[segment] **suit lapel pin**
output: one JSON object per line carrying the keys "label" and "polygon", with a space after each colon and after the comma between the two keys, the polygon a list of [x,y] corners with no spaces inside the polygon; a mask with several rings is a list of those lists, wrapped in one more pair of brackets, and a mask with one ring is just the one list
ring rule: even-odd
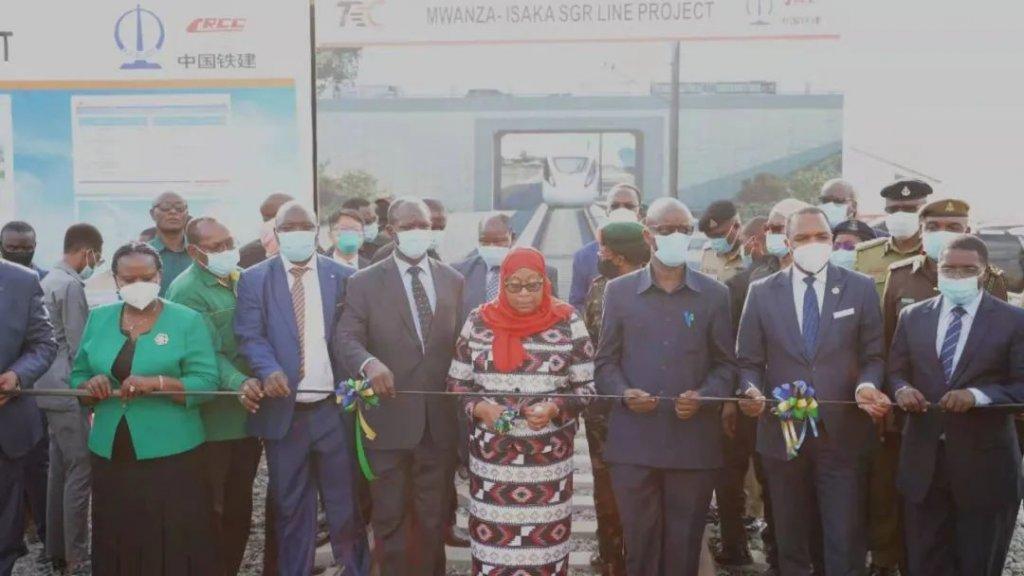
{"label": "suit lapel pin", "polygon": [[831,291],[833,295],[838,295],[840,291],[839,287],[838,286],[834,286]]}
{"label": "suit lapel pin", "polygon": [[165,333],[160,333],[155,336],[154,341],[157,346],[163,346],[169,343],[169,336]]}
{"label": "suit lapel pin", "polygon": [[694,322],[695,316],[691,311],[687,311],[683,313],[683,318],[685,323],[687,327],[692,327]]}

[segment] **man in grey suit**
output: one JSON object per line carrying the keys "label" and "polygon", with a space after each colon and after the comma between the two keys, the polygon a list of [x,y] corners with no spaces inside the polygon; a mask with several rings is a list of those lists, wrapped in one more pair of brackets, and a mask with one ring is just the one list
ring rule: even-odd
{"label": "man in grey suit", "polygon": [[430,211],[420,199],[404,198],[391,204],[388,229],[397,246],[394,255],[355,274],[349,281],[344,309],[335,341],[335,351],[352,374],[360,374],[370,382],[382,403],[365,414],[369,424],[378,434],[375,440],[364,442],[376,479],[371,485],[373,508],[371,521],[377,542],[376,553],[382,574],[400,576],[445,574],[444,536],[446,532],[452,476],[458,442],[456,404],[452,398],[401,393],[407,391],[444,391],[458,331],[464,279],[452,268],[426,256],[432,240]]}
{"label": "man in grey suit", "polygon": [[[88,413],[74,397],[39,397],[36,404],[46,413],[50,438],[47,507],[46,553],[54,567],[75,573],[89,564],[89,540],[88,519],[90,496],[90,454],[87,444],[89,432]],[[34,386],[40,389],[68,390],[71,369],[89,313],[84,284],[102,260],[103,239],[98,229],[88,224],[74,224],[65,232],[64,255],[42,282],[44,302],[54,327],[54,334],[58,347],[56,358],[50,368]]]}
{"label": "man in grey suit", "polygon": [[[866,548],[863,469],[875,436],[871,418],[882,418],[892,406],[881,390],[884,374],[881,311],[872,278],[829,264],[833,238],[826,216],[818,207],[808,207],[791,214],[786,225],[787,243],[793,255],[793,265],[751,284],[740,324],[736,351],[741,371],[740,391],[749,398],[760,399],[784,383],[803,381],[814,387],[818,400],[858,401],[860,405],[821,405],[817,438],[810,432],[795,458],[788,455],[779,419],[773,415],[761,416],[757,432],[757,450],[762,456],[773,506],[781,575],[806,576],[813,571],[809,540],[816,530],[823,529],[825,574],[831,576],[863,574]],[[746,415],[760,415],[765,403],[748,400],[740,405]],[[811,514],[816,496],[821,517]]]}
{"label": "man in grey suit", "polygon": [[[488,215],[481,219],[478,228],[478,249],[460,262],[453,264],[453,268],[459,272],[465,279],[460,327],[472,310],[496,297],[499,289],[500,265],[513,245],[514,239],[510,217],[505,214],[498,213]],[[547,265],[547,275],[553,288],[555,297],[557,297],[558,276],[557,269]]]}
{"label": "man in grey suit", "polygon": [[[32,388],[36,381],[48,368],[56,355],[57,347],[43,301],[43,294],[38,275],[28,268],[0,260],[0,390],[9,391]],[[26,455],[43,437],[44,432],[41,415],[34,399],[0,394],[0,576],[8,576],[12,571],[15,560],[24,552],[23,538],[25,515],[24,503]]]}
{"label": "man in grey suit", "polygon": [[[901,408],[911,414],[904,422],[897,485],[905,500],[905,526],[910,574],[937,576],[999,576],[1002,572],[1024,488],[1012,410],[976,407],[1024,402],[1024,310],[1003,302],[981,290],[988,270],[988,249],[977,237],[961,236],[952,240],[940,255],[938,285],[941,295],[902,310],[889,357],[889,386]],[[943,411],[926,409],[928,403],[941,407]]]}

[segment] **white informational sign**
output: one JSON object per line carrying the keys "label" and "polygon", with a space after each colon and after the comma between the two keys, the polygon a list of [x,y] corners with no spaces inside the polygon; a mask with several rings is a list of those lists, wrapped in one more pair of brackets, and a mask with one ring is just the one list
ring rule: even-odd
{"label": "white informational sign", "polygon": [[58,254],[65,227],[80,220],[98,225],[111,248],[153,225],[149,213],[153,198],[165,191],[176,191],[188,200],[192,216],[210,215],[225,221],[240,244],[256,238],[261,222],[257,206],[271,193],[284,192],[312,205],[314,184],[310,17],[309,4],[301,1],[197,0],[92,0],[88,2],[5,0],[0,21],[0,223],[13,219],[26,220],[38,229],[40,241],[38,264],[47,267]]}
{"label": "white informational sign", "polygon": [[840,0],[437,0],[316,0],[316,33],[318,46],[350,46],[485,43],[652,41],[680,40],[691,41],[833,39],[839,38]]}

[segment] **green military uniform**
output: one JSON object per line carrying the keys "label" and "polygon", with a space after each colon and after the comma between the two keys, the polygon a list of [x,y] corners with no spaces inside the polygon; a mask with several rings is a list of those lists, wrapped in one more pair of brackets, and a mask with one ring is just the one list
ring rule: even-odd
{"label": "green military uniform", "polygon": [[[184,305],[202,314],[210,328],[217,355],[220,389],[237,391],[248,378],[249,368],[238,350],[233,328],[236,303],[233,279],[221,280],[208,271],[194,264],[184,271],[169,287],[167,297],[171,301]],[[204,404],[201,409],[207,441],[235,440],[248,437],[245,430],[247,413],[236,397],[221,397]]]}
{"label": "green military uniform", "polygon": [[730,279],[744,269],[740,247],[738,246],[730,252],[725,254],[720,254],[709,247],[705,247],[702,251],[699,271],[723,283]]}
{"label": "green military uniform", "polygon": [[921,252],[921,239],[919,234],[914,245],[908,251],[901,251],[896,247],[894,238],[890,237],[878,238],[860,243],[856,247],[854,270],[872,277],[881,300],[884,291],[885,282],[890,268],[894,263],[904,260]]}
{"label": "green military uniform", "polygon": [[589,290],[584,303],[584,321],[589,333],[592,342],[596,344],[599,340],[601,326],[603,314],[603,305],[605,289],[607,285],[608,279],[603,276],[600,276],[594,280]]}

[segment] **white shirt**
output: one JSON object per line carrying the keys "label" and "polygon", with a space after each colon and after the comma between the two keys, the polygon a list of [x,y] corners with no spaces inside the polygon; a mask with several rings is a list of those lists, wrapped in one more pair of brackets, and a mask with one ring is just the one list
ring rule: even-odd
{"label": "white shirt", "polygon": [[[799,269],[795,265],[790,267],[790,273],[798,326],[802,335],[803,327],[803,316],[804,298],[808,287],[804,280],[808,275]],[[820,315],[823,305],[827,282],[827,276],[828,266],[826,266],[813,276],[815,279],[813,284],[817,299],[818,310]]]}
{"label": "white shirt", "polygon": [[357,252],[352,255],[350,259],[345,256],[337,250],[334,250],[332,256],[335,261],[341,264],[357,270],[359,269],[359,253]]}
{"label": "white shirt", "polygon": [[[309,270],[302,276],[305,301],[304,332],[304,378],[298,383],[296,401],[303,403],[315,402],[328,397],[328,393],[300,393],[304,389],[312,389],[325,390],[334,388],[333,375],[327,344],[323,313],[323,306],[317,266],[317,259],[315,255],[304,265]],[[293,287],[296,279],[290,271],[298,266],[281,256],[289,289]]]}
{"label": "white shirt", "polygon": [[[980,291],[975,299],[961,307],[966,311],[961,318],[961,328],[957,345],[954,353],[953,368],[954,374],[959,363],[984,293]],[[943,296],[936,337],[936,354],[941,359],[942,348],[949,326],[954,318],[953,309],[957,306],[948,299]],[[991,399],[979,390],[975,388],[967,388],[975,398],[977,405],[986,405],[991,403]]]}
{"label": "white shirt", "polygon": [[[421,343],[423,342],[423,334],[413,293],[412,284],[413,275],[408,271],[414,266],[398,256],[397,249],[394,257],[403,282],[407,299],[407,303],[410,308],[416,331]],[[436,293],[433,281],[429,257],[425,257],[416,265],[420,268],[419,277],[427,294],[430,305],[432,311],[436,311]]]}

